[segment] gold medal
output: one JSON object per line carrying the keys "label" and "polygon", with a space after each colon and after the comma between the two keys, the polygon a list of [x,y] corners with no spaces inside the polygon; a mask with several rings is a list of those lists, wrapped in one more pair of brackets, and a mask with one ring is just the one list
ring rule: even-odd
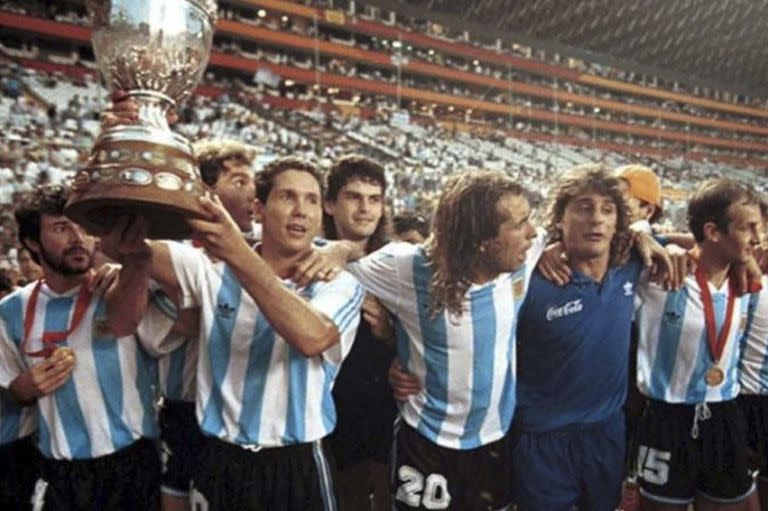
{"label": "gold medal", "polygon": [[717,386],[721,384],[724,380],[724,373],[722,369],[716,366],[712,366],[712,367],[708,369],[705,375],[705,381],[707,385],[712,386]]}

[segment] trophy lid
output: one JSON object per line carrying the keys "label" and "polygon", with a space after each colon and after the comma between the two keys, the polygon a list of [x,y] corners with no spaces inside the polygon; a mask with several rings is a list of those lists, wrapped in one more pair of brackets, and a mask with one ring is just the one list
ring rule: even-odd
{"label": "trophy lid", "polygon": [[210,19],[212,25],[216,22],[217,18],[218,8],[217,4],[217,0],[189,0],[191,3],[196,5],[207,14]]}
{"label": "trophy lid", "polygon": [[[217,19],[218,9],[218,0],[185,0],[189,3],[195,6],[206,14],[210,21],[211,25],[214,25]],[[104,17],[109,10],[109,8],[104,5],[104,0],[85,0],[86,9],[90,13],[92,17]],[[104,19],[101,23],[95,23],[98,24],[104,24]]]}

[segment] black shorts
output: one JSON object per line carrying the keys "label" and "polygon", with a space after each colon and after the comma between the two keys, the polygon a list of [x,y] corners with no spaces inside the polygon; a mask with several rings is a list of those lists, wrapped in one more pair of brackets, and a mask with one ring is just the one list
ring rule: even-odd
{"label": "black shorts", "polygon": [[[650,400],[640,422],[638,432],[637,474],[641,492],[647,499],[670,504],[684,504],[692,502],[697,493],[715,503],[735,503],[745,500],[755,489],[754,479],[751,472],[746,438],[747,429],[743,414],[735,400],[706,404],[712,417],[695,421],[697,405],[701,414],[706,412],[700,405],[672,404]],[[694,428],[698,424],[698,437],[693,439]]]}
{"label": "black shorts", "polygon": [[198,463],[199,457],[203,447],[205,438],[200,430],[195,414],[195,404],[181,401],[165,401],[159,413],[162,469],[161,490],[162,494],[184,497],[188,496],[192,478],[193,469]]}
{"label": "black shorts", "polygon": [[41,457],[30,436],[29,436],[4,445],[0,446],[0,510],[25,509],[29,508],[35,482],[39,476]]}
{"label": "black shorts", "polygon": [[768,395],[756,395],[742,394],[736,399],[742,410],[747,426],[747,439],[750,452],[750,464],[751,468],[759,473],[759,477],[764,478],[768,478]]}
{"label": "black shorts", "polygon": [[358,405],[353,407],[346,403],[341,407],[337,407],[337,421],[335,429],[328,438],[328,444],[334,457],[338,470],[344,470],[354,466],[359,463],[370,460],[379,463],[385,464],[389,463],[391,454],[393,423],[398,413],[392,400],[381,400]]}
{"label": "black shorts", "polygon": [[64,460],[42,459],[42,476],[35,484],[33,501],[43,504],[42,509],[60,511],[102,510],[119,511],[138,509],[151,511],[159,509],[159,494],[160,463],[155,440],[141,439],[131,445],[112,454],[92,459],[82,460]]}
{"label": "black shorts", "polygon": [[288,511],[336,511],[336,503],[333,485],[333,467],[327,458],[321,441],[271,448],[245,447],[206,436],[198,468],[193,475],[193,484],[190,501],[194,511],[269,511],[273,510]]}
{"label": "black shorts", "polygon": [[483,511],[507,509],[511,503],[511,451],[509,435],[498,441],[474,449],[458,450],[441,447],[427,439],[401,419],[396,421],[392,465],[392,482],[394,506],[396,510],[440,510]]}

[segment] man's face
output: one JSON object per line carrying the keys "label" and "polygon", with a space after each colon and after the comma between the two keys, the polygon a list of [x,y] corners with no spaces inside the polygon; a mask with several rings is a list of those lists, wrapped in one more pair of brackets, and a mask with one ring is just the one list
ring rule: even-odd
{"label": "man's face", "polygon": [[36,251],[42,263],[43,268],[65,276],[81,275],[92,268],[95,246],[95,238],[87,234],[80,226],[63,216],[43,214],[41,215],[40,238],[39,242],[29,240],[28,242],[32,250]]}
{"label": "man's face", "polygon": [[383,214],[384,208],[384,200],[382,188],[379,184],[361,179],[353,178],[344,185],[339,192],[335,201],[325,201],[325,212],[333,218],[339,239],[355,241],[365,240],[373,234]]}
{"label": "man's face", "polygon": [[238,163],[234,160],[228,160],[223,163],[224,167],[214,187],[215,192],[221,200],[223,205],[242,231],[250,231],[255,197],[255,186],[254,175],[249,165]]}
{"label": "man's face", "polygon": [[723,233],[718,231],[717,237],[719,247],[726,259],[733,263],[746,263],[753,254],[753,250],[759,245],[762,226],[762,220],[760,214],[759,206],[754,204],[737,203],[729,205],[728,216],[729,221],[727,230]]}
{"label": "man's face", "polygon": [[630,222],[635,222],[641,220],[649,220],[655,211],[655,206],[639,199],[633,196],[630,191],[630,185],[626,179],[619,179],[619,187],[624,197],[630,217]]}
{"label": "man's face", "polygon": [[410,229],[412,230],[405,231],[399,234],[395,234],[394,237],[397,240],[407,242],[413,244],[419,245],[423,243],[427,239],[422,236],[420,232],[415,229]]}
{"label": "man's face", "polygon": [[282,252],[289,254],[302,253],[309,249],[312,241],[321,231],[322,222],[321,189],[316,179],[308,171],[288,170],[276,175],[272,188],[265,204],[257,203],[257,211],[261,218],[263,226],[262,239],[264,245],[273,244]]}
{"label": "man's face", "polygon": [[536,231],[530,220],[531,214],[530,206],[525,196],[508,194],[499,199],[495,207],[498,218],[503,219],[499,227],[498,235],[493,239],[483,243],[482,262],[492,274],[515,271],[524,264],[527,251],[532,246],[532,240],[536,235]]}
{"label": "man's face", "polygon": [[29,282],[35,281],[43,276],[42,268],[33,260],[28,250],[26,249],[19,249],[17,258],[19,269],[23,277]]}
{"label": "man's face", "polygon": [[588,191],[571,199],[566,206],[561,223],[562,237],[566,252],[571,258],[591,259],[609,255],[612,240],[617,230],[618,212],[616,203],[608,196],[592,191]]}

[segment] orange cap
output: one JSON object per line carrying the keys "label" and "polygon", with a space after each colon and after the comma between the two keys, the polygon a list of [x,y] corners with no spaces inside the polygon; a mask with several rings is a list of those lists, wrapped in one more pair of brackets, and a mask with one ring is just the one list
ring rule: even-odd
{"label": "orange cap", "polygon": [[656,174],[649,168],[645,166],[636,164],[631,164],[620,167],[616,170],[616,177],[623,179],[629,184],[629,194],[637,199],[656,205],[661,211],[662,207],[662,192],[660,180]]}

